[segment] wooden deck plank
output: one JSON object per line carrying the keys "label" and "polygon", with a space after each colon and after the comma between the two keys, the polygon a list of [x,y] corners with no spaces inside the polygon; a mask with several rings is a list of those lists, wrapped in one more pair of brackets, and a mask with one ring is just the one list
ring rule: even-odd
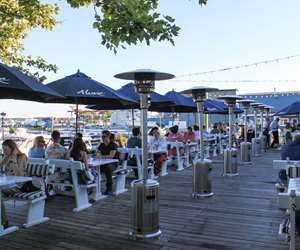
{"label": "wooden deck plank", "polygon": [[[230,178],[221,176],[222,164],[214,163],[212,174],[214,196],[208,199],[202,199],[196,200],[191,197],[192,187],[192,168],[180,172],[170,171],[168,176],[160,178],[160,224],[164,234],[158,239],[132,241],[128,236],[130,221],[129,217],[131,204],[130,191],[117,197],[109,197],[96,203],[92,207],[78,213],[73,213],[74,201],[71,197],[58,196],[46,202],[46,215],[51,218],[49,222],[26,229],[22,229],[15,233],[0,238],[0,250],[14,249],[18,250],[31,249],[60,250],[128,249],[181,250],[185,249],[192,250],[198,249],[209,250],[229,250],[236,249],[255,250],[260,249],[287,250],[288,246],[285,242],[278,240],[277,233],[279,224],[285,212],[278,210],[274,185],[277,178],[277,171],[272,168],[272,160],[279,157],[279,151],[267,152],[263,157],[256,158],[252,166],[240,166],[240,176]],[[9,203],[8,208],[11,222],[21,224],[25,219],[26,211],[24,205],[20,204],[15,208]]]}

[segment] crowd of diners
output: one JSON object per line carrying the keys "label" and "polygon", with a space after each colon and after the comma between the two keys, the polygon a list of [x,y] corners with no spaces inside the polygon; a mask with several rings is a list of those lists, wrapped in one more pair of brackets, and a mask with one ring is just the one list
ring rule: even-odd
{"label": "crowd of diners", "polygon": [[[67,148],[63,146],[62,139],[59,131],[54,130],[51,135],[51,141],[46,143],[44,136],[37,136],[34,140],[33,145],[28,152],[28,156],[20,150],[15,142],[9,139],[5,140],[2,145],[2,150],[3,156],[0,162],[0,169],[2,174],[20,176],[24,176],[27,158],[65,159],[72,159],[82,162],[85,169],[84,174],[86,179],[92,181],[95,177],[93,172],[89,169],[88,156],[89,153],[81,133],[76,133],[71,144]],[[147,145],[150,152],[153,151],[154,169],[154,174],[159,176],[163,162],[166,160],[167,155],[176,155],[176,149],[168,147],[168,144],[175,141],[184,143],[199,142],[200,134],[198,126],[189,127],[184,131],[179,131],[179,126],[175,125],[170,127],[164,134],[161,129],[157,127],[153,127],[149,132]],[[118,159],[118,148],[142,148],[141,132],[139,127],[133,127],[131,135],[128,139],[124,136],[120,134],[115,135],[108,130],[102,130],[100,143],[93,157],[100,159]],[[300,160],[300,135],[295,136],[293,141],[289,136],[300,127],[294,123],[286,125],[286,144],[282,149],[282,159]],[[279,124],[279,119],[275,119],[271,122],[266,119],[263,124],[263,130],[265,135],[270,136],[272,133],[273,141],[270,146],[272,147],[279,144],[278,134]],[[106,176],[106,190],[103,194],[111,194],[113,183],[112,176],[117,164],[108,164],[101,167],[101,172]],[[222,122],[214,123],[209,133],[204,129],[204,139],[217,134],[228,134],[228,126]],[[23,191],[33,192],[37,189],[31,182],[17,186],[17,187],[3,191],[4,195],[9,195],[14,192]],[[244,136],[242,127],[237,122],[233,126],[233,140],[238,147]],[[250,142],[254,135],[254,125],[253,121],[249,120],[247,130],[247,138]],[[1,215],[4,227],[8,225],[4,204],[2,203]],[[128,160],[129,165],[136,165],[136,159],[132,156]],[[138,173],[134,168],[136,177]]]}

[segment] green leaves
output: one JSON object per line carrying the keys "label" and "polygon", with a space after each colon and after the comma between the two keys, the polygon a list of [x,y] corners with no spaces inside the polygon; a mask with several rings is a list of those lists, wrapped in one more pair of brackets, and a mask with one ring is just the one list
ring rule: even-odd
{"label": "green leaves", "polygon": [[174,24],[175,19],[169,16],[162,17],[157,11],[158,4],[158,0],[107,0],[99,1],[99,0],[95,2],[95,21],[92,26],[97,29],[102,35],[102,44],[107,48],[114,51],[116,54],[118,47],[126,48],[126,46],[135,45],[141,42],[145,42],[149,46],[151,41],[168,41],[174,44],[174,37],[178,35],[179,27]]}
{"label": "green leaves", "polygon": [[[174,40],[180,29],[175,23],[175,19],[169,15],[163,16],[157,11],[159,0],[66,0],[70,7],[75,8],[85,7],[93,5],[95,13],[94,15],[95,19],[92,25],[93,28],[99,31],[101,38],[101,44],[116,53],[119,48],[124,49],[129,46],[144,42],[149,46],[153,40],[161,42],[166,41],[174,45]],[[48,63],[43,59],[39,57],[35,58],[24,55],[23,39],[27,37],[30,31],[36,28],[40,28],[51,31],[58,23],[57,18],[59,10],[57,4],[48,4],[42,3],[42,0],[0,0],[0,60],[7,64],[15,66],[27,73],[31,72],[34,68],[37,72],[30,73],[41,80],[45,79],[41,72],[51,71],[56,72],[58,67]],[[198,0],[200,5],[206,5],[208,0]]]}
{"label": "green leaves", "polygon": [[[58,9],[57,5],[43,4],[38,0],[0,0],[0,60],[6,64],[15,66],[22,70],[26,73],[32,67],[44,71],[57,69],[57,67],[53,65],[49,65],[40,57],[34,59],[30,56],[24,56],[23,54],[24,48],[22,43],[24,38],[26,38],[29,32],[33,29],[39,27],[48,30],[52,30],[57,23],[56,16],[58,13]],[[39,72],[32,73],[39,78]]]}

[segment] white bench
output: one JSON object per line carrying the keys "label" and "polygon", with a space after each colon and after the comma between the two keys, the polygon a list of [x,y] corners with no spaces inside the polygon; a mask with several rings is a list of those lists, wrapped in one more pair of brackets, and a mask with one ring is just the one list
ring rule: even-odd
{"label": "white bench", "polygon": [[[152,150],[150,151],[149,152],[149,159],[150,157],[153,161],[155,165],[154,155],[155,156],[157,154],[162,154],[167,155],[168,152],[165,150]],[[161,169],[160,176],[164,176],[168,175],[168,169],[167,171],[168,163],[167,159],[165,159],[162,164]]]}
{"label": "white bench", "polygon": [[48,217],[44,217],[45,205],[45,201],[46,197],[45,190],[48,177],[54,173],[55,166],[47,160],[43,160],[38,162],[33,162],[28,160],[26,167],[26,176],[40,179],[41,185],[41,189],[36,191],[30,192],[17,192],[10,194],[9,198],[14,200],[25,201],[28,205],[28,209],[26,223],[22,225],[27,228],[47,221],[50,219]]}
{"label": "white bench", "polygon": [[[58,169],[63,172],[66,172],[70,171],[71,175],[72,183],[58,182],[57,183],[56,178],[50,181],[54,188],[56,192],[64,195],[68,195],[75,196],[76,207],[72,210],[75,212],[78,212],[87,208],[91,206],[89,202],[87,188],[91,188],[95,189],[96,185],[95,183],[87,184],[89,185],[79,183],[78,174],[79,173],[84,170],[84,166],[83,166],[82,162],[70,160],[54,159],[49,159],[49,163],[55,165],[56,170]],[[39,162],[45,159],[31,158],[30,161],[35,162]],[[68,187],[72,190],[67,191]]]}
{"label": "white bench", "polygon": [[115,188],[114,194],[117,195],[118,195],[127,191],[129,190],[125,188],[126,182],[126,177],[129,175],[130,171],[128,168],[128,163],[127,165],[128,159],[128,152],[125,150],[124,152],[123,148],[118,148],[118,152],[119,156],[118,158],[119,162],[118,167],[113,173],[113,178],[114,178],[116,183]]}
{"label": "white bench", "polygon": [[[128,153],[128,157],[132,157],[134,156],[136,160],[136,166],[128,165],[127,164],[127,168],[130,170],[133,169],[136,169],[138,175],[138,179],[142,179],[143,178],[142,173],[142,149],[137,147],[135,148],[125,148],[119,149],[119,152]],[[153,179],[155,178],[154,173],[154,169],[153,165],[148,165],[149,175],[148,179]]]}

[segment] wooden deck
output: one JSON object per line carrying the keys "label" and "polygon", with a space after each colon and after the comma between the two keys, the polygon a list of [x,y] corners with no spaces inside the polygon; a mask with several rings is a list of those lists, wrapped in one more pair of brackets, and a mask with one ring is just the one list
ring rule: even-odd
{"label": "wooden deck", "polygon": [[[280,152],[274,151],[256,159],[253,166],[240,166],[240,177],[221,177],[222,164],[214,164],[212,175],[214,196],[207,199],[195,200],[191,198],[192,182],[192,168],[180,172],[170,171],[168,176],[160,178],[160,212],[162,236],[158,239],[132,241],[128,236],[130,205],[130,191],[117,197],[110,197],[100,201],[87,210],[77,213],[72,212],[72,206],[74,202],[71,198],[59,196],[46,202],[46,215],[51,218],[49,222],[26,229],[21,229],[15,233],[0,238],[0,250],[19,249],[45,249],[58,250],[129,249],[133,250],[147,249],[176,250],[183,249],[192,250],[196,249],[213,250],[247,249],[251,250],[266,249],[288,249],[288,245],[277,238],[278,226],[284,213],[278,209],[276,203],[275,182],[277,178],[277,171],[272,168],[272,160],[278,158]],[[25,213],[24,206],[9,209],[11,222],[20,224],[24,219]]]}

